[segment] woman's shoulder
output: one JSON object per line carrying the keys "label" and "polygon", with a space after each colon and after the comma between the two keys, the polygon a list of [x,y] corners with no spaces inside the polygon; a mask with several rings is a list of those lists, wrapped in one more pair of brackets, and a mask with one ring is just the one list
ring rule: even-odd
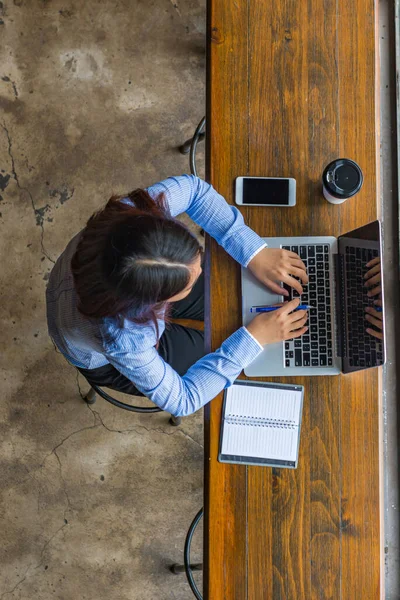
{"label": "woman's shoulder", "polygon": [[102,339],[105,352],[116,351],[136,351],[143,350],[148,347],[154,346],[157,340],[155,328],[152,323],[146,324],[138,324],[123,318],[114,317],[112,318],[102,318],[99,329]]}
{"label": "woman's shoulder", "polygon": [[47,285],[47,291],[49,292],[54,288],[58,288],[63,281],[68,280],[72,280],[71,265],[71,260],[83,232],[81,231],[72,238],[56,261],[49,275]]}

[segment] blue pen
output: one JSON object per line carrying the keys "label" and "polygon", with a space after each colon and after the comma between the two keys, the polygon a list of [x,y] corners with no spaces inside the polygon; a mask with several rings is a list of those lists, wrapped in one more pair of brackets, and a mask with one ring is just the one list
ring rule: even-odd
{"label": "blue pen", "polygon": [[[283,306],[254,306],[250,308],[250,312],[252,313],[256,313],[271,312],[277,310]],[[316,307],[314,307],[309,305],[299,305],[295,310],[294,308],[295,311],[300,310],[308,310]]]}

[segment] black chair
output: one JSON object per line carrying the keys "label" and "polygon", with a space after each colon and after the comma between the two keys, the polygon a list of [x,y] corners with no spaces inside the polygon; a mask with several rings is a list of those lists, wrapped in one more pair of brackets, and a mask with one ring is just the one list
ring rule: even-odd
{"label": "black chair", "polygon": [[190,551],[192,539],[195,531],[203,515],[203,509],[202,507],[195,517],[190,526],[186,537],[184,551],[184,565],[175,564],[170,567],[170,571],[175,574],[179,574],[185,572],[190,587],[197,600],[204,600],[194,580],[193,571],[203,571],[203,563],[195,564],[190,564]]}
{"label": "black chair", "polygon": [[197,146],[198,142],[204,140],[205,134],[205,129],[206,117],[203,117],[198,125],[196,129],[193,137],[185,142],[179,147],[179,151],[183,154],[191,153],[189,158],[191,174],[197,176],[196,161],[196,154]]}
{"label": "black chair", "polygon": [[[110,395],[101,388],[91,383],[91,387],[88,393],[84,398],[85,402],[91,405],[96,402],[96,394],[97,394],[107,401],[115,406],[132,412],[143,413],[154,413],[163,411],[158,406],[148,407],[133,406],[120,401]],[[180,425],[181,421],[181,417],[176,417],[171,415],[169,422],[171,425],[176,426]]]}

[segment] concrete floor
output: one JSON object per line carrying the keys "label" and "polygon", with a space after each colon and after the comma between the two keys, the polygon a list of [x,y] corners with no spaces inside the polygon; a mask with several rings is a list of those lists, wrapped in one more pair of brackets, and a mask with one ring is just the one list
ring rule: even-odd
{"label": "concrete floor", "polygon": [[[0,3],[0,217],[1,294],[0,511],[0,600],[139,600],[188,599],[192,597],[184,576],[174,576],[165,569],[168,564],[181,560],[186,529],[202,503],[202,414],[187,417],[180,428],[170,427],[165,412],[145,417],[117,409],[100,400],[90,408],[80,398],[88,386],[54,349],[47,335],[44,294],[49,271],[71,237],[82,228],[89,216],[111,196],[188,171],[188,161],[175,148],[191,134],[204,112],[205,0],[88,0],[84,2],[53,0],[5,0]],[[194,560],[201,559],[201,531],[194,549]]]}

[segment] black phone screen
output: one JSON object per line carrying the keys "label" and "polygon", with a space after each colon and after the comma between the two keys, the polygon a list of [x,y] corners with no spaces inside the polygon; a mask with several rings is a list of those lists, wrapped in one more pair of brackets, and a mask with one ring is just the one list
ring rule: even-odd
{"label": "black phone screen", "polygon": [[286,179],[273,179],[251,178],[243,178],[243,204],[275,205],[288,206],[289,204],[289,181]]}

